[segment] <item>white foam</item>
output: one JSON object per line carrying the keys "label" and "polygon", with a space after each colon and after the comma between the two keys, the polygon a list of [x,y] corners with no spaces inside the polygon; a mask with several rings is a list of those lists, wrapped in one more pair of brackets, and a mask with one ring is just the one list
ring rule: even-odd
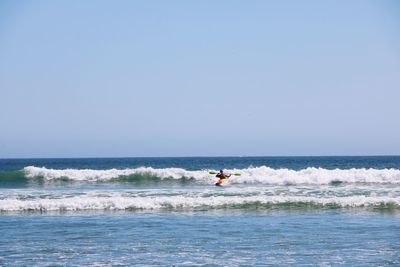
{"label": "white foam", "polygon": [[400,198],[396,197],[375,197],[361,196],[339,197],[325,197],[321,198],[317,197],[293,196],[267,196],[263,195],[255,196],[212,196],[208,197],[183,195],[174,196],[132,197],[114,194],[109,196],[98,196],[88,195],[54,199],[39,198],[33,199],[4,199],[0,200],[0,211],[25,211],[29,210],[40,211],[55,211],[102,210],[115,210],[138,209],[149,210],[172,209],[221,208],[230,208],[253,203],[274,205],[288,203],[304,203],[324,205],[336,205],[340,207],[367,207],[385,204],[389,204],[400,205]]}
{"label": "white foam", "polygon": [[[400,184],[400,169],[367,169],[363,168],[357,169],[335,169],[331,170],[312,167],[300,170],[282,169],[274,169],[263,165],[262,167],[227,170],[227,172],[236,173],[241,173],[241,176],[232,176],[229,183],[250,184],[275,184],[280,185],[295,184],[310,184],[321,185],[339,181],[347,183],[379,183]],[[144,167],[129,169],[112,169],[104,170],[82,169],[50,169],[43,167],[30,166],[23,168],[27,177],[43,177],[47,180],[57,179],[66,177],[72,180],[83,181],[99,181],[137,174],[146,174],[158,177],[162,179],[168,178],[179,179],[183,177],[192,178],[201,183],[209,183],[215,181],[214,175],[209,175],[207,170],[197,171],[191,171],[180,168],[164,168],[158,169],[150,167]]]}
{"label": "white foam", "polygon": [[50,169],[43,167],[28,166],[24,168],[25,175],[30,178],[37,177],[42,177],[48,180],[64,178],[80,181],[89,181],[108,180],[120,177],[137,174],[142,175],[149,175],[161,178],[162,179],[169,178],[176,179],[180,179],[184,177],[197,179],[198,180],[204,180],[206,172],[202,171],[189,171],[179,168],[169,168],[157,169],[150,167],[143,167],[131,169],[109,169],[105,170],[83,169]]}
{"label": "white foam", "polygon": [[264,166],[261,167],[244,169],[242,170],[234,170],[242,173],[241,176],[232,178],[232,182],[243,183],[283,184],[328,184],[339,181],[349,183],[389,183],[400,184],[400,170],[396,169],[367,169],[363,168],[359,169],[335,169],[331,170],[320,168],[314,168],[312,167],[301,170],[281,169],[274,169]]}

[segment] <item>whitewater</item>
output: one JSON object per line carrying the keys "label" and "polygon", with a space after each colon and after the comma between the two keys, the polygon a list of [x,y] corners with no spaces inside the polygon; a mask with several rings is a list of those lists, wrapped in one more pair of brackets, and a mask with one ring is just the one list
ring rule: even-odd
{"label": "whitewater", "polygon": [[80,191],[72,191],[61,193],[55,191],[37,192],[19,192],[0,199],[0,211],[72,211],[95,210],[156,210],[191,211],[219,209],[241,209],[246,210],[279,208],[294,209],[309,208],[322,209],[363,207],[368,208],[393,208],[398,209],[400,205],[400,191],[398,190],[382,195],[375,193],[371,195],[346,195],[334,194],[330,191],[325,191],[321,189],[317,194],[313,188],[313,195],[309,192],[292,193],[281,190],[271,191],[267,193],[262,189],[254,190],[232,190],[228,190],[223,194],[212,190],[200,191],[180,192],[176,190],[169,190],[168,195],[162,192],[146,191],[134,191],[116,192],[111,190],[95,191],[84,193]]}
{"label": "whitewater", "polygon": [[[33,165],[11,172],[0,175],[0,212],[5,213],[9,212],[86,211],[187,211],[210,210],[265,210],[288,209],[347,209],[362,208],[371,210],[382,209],[400,210],[400,168],[341,168],[305,167],[300,169],[282,168],[275,168],[264,165],[255,167],[239,168],[226,168],[225,173],[240,173],[240,176],[232,175],[227,186],[220,188],[213,186],[217,178],[209,172],[214,169],[205,169],[170,167],[152,167],[140,166],[132,168],[78,168],[78,166],[66,168],[40,167]],[[1,188],[1,178],[10,183],[10,179],[4,179],[7,175],[13,177],[16,188]]]}
{"label": "whitewater", "polygon": [[[229,179],[231,184],[258,184],[285,185],[308,184],[321,185],[339,182],[350,183],[379,183],[400,184],[400,169],[374,169],[370,168],[354,169],[335,169],[331,170],[327,169],[310,167],[302,170],[280,169],[275,169],[265,166],[252,168],[224,170],[227,173],[240,173],[240,176],[233,176]],[[192,171],[179,168],[164,168],[160,169],[149,167],[142,167],[130,169],[109,169],[105,170],[83,169],[53,169],[42,167],[29,166],[24,168],[25,175],[30,178],[40,177],[46,180],[51,180],[64,178],[77,181],[104,181],[131,176],[166,179],[192,179],[196,182],[204,184],[208,184],[215,180],[214,176],[209,175],[209,170],[204,170]]]}
{"label": "whitewater", "polygon": [[[368,262],[372,266],[400,266],[400,157],[229,157],[225,158],[122,158],[88,159],[0,159],[0,266],[60,265],[83,266],[137,265],[142,266],[201,266],[310,266],[358,266]],[[214,186],[218,179],[212,173],[221,169],[232,175],[225,187]],[[110,254],[117,256],[110,261]]]}

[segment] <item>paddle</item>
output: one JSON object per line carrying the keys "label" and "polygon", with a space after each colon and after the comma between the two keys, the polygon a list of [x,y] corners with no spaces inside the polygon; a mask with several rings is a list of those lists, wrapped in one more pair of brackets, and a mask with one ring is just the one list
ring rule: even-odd
{"label": "paddle", "polygon": [[[208,171],[210,172],[208,173],[213,175],[219,173],[216,171]],[[239,173],[234,173],[233,175],[237,176],[241,176],[241,174]]]}

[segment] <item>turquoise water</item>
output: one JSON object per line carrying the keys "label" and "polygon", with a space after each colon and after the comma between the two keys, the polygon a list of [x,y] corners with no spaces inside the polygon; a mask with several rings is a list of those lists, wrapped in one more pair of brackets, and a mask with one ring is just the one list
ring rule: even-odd
{"label": "turquoise water", "polygon": [[[133,265],[138,266],[263,266],[267,265],[304,266],[400,266],[400,157],[260,157],[256,158],[137,158],[115,159],[46,159],[0,160],[0,266],[113,266]],[[215,177],[207,172],[222,168],[231,173],[240,172],[241,176],[233,176],[226,187],[214,187]]]}

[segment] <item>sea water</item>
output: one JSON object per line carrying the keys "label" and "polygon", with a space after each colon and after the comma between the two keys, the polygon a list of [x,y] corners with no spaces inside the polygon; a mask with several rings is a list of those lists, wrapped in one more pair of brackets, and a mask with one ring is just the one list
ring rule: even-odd
{"label": "sea water", "polygon": [[[400,266],[400,157],[239,157],[201,158],[121,158],[99,159],[0,159],[0,266],[122,266],[126,265],[145,266],[277,266]],[[233,174],[227,185],[223,187],[213,186],[217,179],[208,172],[221,169]]]}

